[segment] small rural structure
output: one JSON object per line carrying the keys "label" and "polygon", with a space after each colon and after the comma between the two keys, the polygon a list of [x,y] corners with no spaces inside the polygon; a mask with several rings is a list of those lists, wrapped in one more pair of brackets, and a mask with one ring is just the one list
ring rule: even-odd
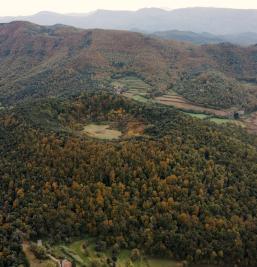
{"label": "small rural structure", "polygon": [[240,111],[235,111],[234,114],[234,118],[237,119],[241,118],[241,115],[242,117],[245,113],[245,111],[243,110],[238,110]]}
{"label": "small rural structure", "polygon": [[61,267],[72,267],[72,263],[66,259],[65,259],[61,261]]}
{"label": "small rural structure", "polygon": [[42,240],[37,240],[37,246],[43,246]]}

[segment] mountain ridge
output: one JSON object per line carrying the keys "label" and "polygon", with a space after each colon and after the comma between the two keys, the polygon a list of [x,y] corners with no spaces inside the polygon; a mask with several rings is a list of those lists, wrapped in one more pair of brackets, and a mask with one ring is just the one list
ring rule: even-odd
{"label": "mountain ridge", "polygon": [[171,10],[167,10],[155,8],[146,8],[135,11],[126,11],[98,10],[84,14],[71,15],[69,14],[62,14],[46,11],[40,12],[31,16],[17,17],[13,16],[9,17],[0,17],[0,22],[9,22],[12,20],[27,20],[37,24],[45,25],[60,24],[66,24],[81,28],[97,28],[116,29],[129,30],[136,28],[140,25],[140,30],[148,32],[163,31],[174,29],[185,31],[192,31],[197,33],[204,32],[209,32],[213,34],[238,34],[244,32],[253,32],[257,33],[257,10],[210,8],[197,7],[193,8],[187,8]]}
{"label": "mountain ridge", "polygon": [[[221,76],[225,84],[230,84],[230,78],[237,84],[235,88],[245,92],[244,108],[251,110],[255,108],[257,70],[256,65],[257,47],[255,46],[245,48],[227,43],[225,44],[197,46],[191,44],[153,38],[142,34],[126,31],[94,29],[86,30],[59,25],[53,26],[41,26],[26,22],[12,22],[11,24],[0,24],[0,58],[2,63],[0,67],[0,102],[10,104],[32,97],[53,96],[59,96],[65,93],[71,94],[90,87],[97,89],[103,87],[111,89],[111,82],[116,74],[121,76],[132,75],[137,76],[153,87],[156,92],[164,93],[176,84],[176,88],[181,88],[180,84],[187,87],[188,79],[201,79],[195,83],[198,87],[203,85],[203,79],[209,72],[222,73],[222,75],[211,75],[213,80]],[[216,90],[215,81],[207,91]],[[229,97],[233,97],[233,91],[228,91]],[[228,106],[224,102],[219,106]],[[186,97],[187,91],[182,90]],[[228,90],[229,86],[223,90]],[[248,85],[249,81],[253,84]]]}
{"label": "mountain ridge", "polygon": [[257,33],[251,32],[247,32],[238,34],[220,35],[215,35],[207,32],[197,33],[190,31],[169,30],[171,31],[163,31],[155,32],[149,35],[151,36],[164,39],[167,40],[175,40],[184,42],[191,42],[191,43],[200,45],[203,44],[215,44],[228,42],[232,44],[240,45],[245,46],[250,46],[256,44],[257,44]]}

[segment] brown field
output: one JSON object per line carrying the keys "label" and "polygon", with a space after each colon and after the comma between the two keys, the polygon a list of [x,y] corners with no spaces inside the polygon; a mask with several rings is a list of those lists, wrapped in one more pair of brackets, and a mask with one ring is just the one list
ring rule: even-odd
{"label": "brown field", "polygon": [[251,132],[257,133],[257,112],[252,113],[249,117],[248,117],[244,119],[243,118],[243,122],[248,130]]}
{"label": "brown field", "polygon": [[131,121],[127,123],[126,130],[126,137],[140,136],[144,134],[145,127],[146,127],[142,122],[136,121]]}
{"label": "brown field", "polygon": [[157,103],[161,103],[161,104],[173,106],[177,108],[185,110],[189,110],[198,112],[202,113],[202,112],[215,115],[218,116],[224,116],[224,117],[228,116],[231,112],[231,110],[219,110],[205,107],[197,105],[188,101],[181,96],[168,94],[158,97],[156,97],[155,100]]}
{"label": "brown field", "polygon": [[110,129],[110,125],[104,125],[90,124],[85,126],[83,132],[87,135],[94,138],[110,140],[115,139],[119,139],[122,135],[121,131]]}

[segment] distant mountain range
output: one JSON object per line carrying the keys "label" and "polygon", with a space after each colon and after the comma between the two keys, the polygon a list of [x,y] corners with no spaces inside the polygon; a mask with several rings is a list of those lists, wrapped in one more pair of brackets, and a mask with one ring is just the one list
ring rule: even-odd
{"label": "distant mountain range", "polygon": [[162,31],[151,34],[151,36],[156,37],[157,37],[168,40],[174,40],[186,42],[189,42],[200,45],[205,44],[213,44],[229,42],[235,44],[242,45],[246,46],[254,44],[257,44],[257,33],[249,32],[242,33],[240,34],[220,35],[216,35],[204,32],[205,33],[198,33],[187,31],[169,30],[171,31]]}
{"label": "distant mountain range", "polygon": [[136,11],[119,11],[97,10],[97,11],[85,14],[61,14],[50,12],[41,12],[31,16],[23,17],[0,17],[0,22],[9,22],[15,20],[23,20],[42,25],[46,25],[63,24],[83,28],[97,28],[112,29],[129,30],[136,29],[150,33],[158,31],[167,31],[173,29],[184,31],[190,31],[198,33],[207,32],[217,35],[230,35],[239,34],[247,32],[252,32],[257,33],[257,10],[222,9],[220,8],[186,8],[169,11],[156,8],[147,8]]}

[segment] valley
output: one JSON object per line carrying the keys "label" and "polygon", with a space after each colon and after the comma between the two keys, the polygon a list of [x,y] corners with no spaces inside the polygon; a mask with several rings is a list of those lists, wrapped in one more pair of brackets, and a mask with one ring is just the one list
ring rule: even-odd
{"label": "valley", "polygon": [[146,103],[152,105],[157,104],[155,103],[174,107],[182,111],[186,114],[196,118],[208,120],[214,122],[218,124],[231,123],[238,126],[245,128],[251,132],[257,133],[257,129],[255,126],[256,122],[255,117],[255,112],[243,116],[239,119],[234,119],[234,113],[238,110],[236,107],[228,109],[218,109],[208,108],[204,106],[198,105],[187,100],[182,96],[179,95],[171,89],[164,93],[159,96],[155,96],[154,93],[153,87],[142,80],[136,77],[128,76],[121,79],[114,80],[112,84],[114,92],[118,94],[129,98],[139,102]]}
{"label": "valley", "polygon": [[257,82],[257,46],[242,47],[226,43],[199,45],[159,39],[135,32],[94,29],[79,29],[63,25],[41,26],[27,22],[13,22],[0,25],[0,200],[0,266],[32,266],[52,267],[54,259],[67,258],[76,266],[97,267],[158,267],[199,266],[256,267],[257,243],[256,187],[257,175]]}

